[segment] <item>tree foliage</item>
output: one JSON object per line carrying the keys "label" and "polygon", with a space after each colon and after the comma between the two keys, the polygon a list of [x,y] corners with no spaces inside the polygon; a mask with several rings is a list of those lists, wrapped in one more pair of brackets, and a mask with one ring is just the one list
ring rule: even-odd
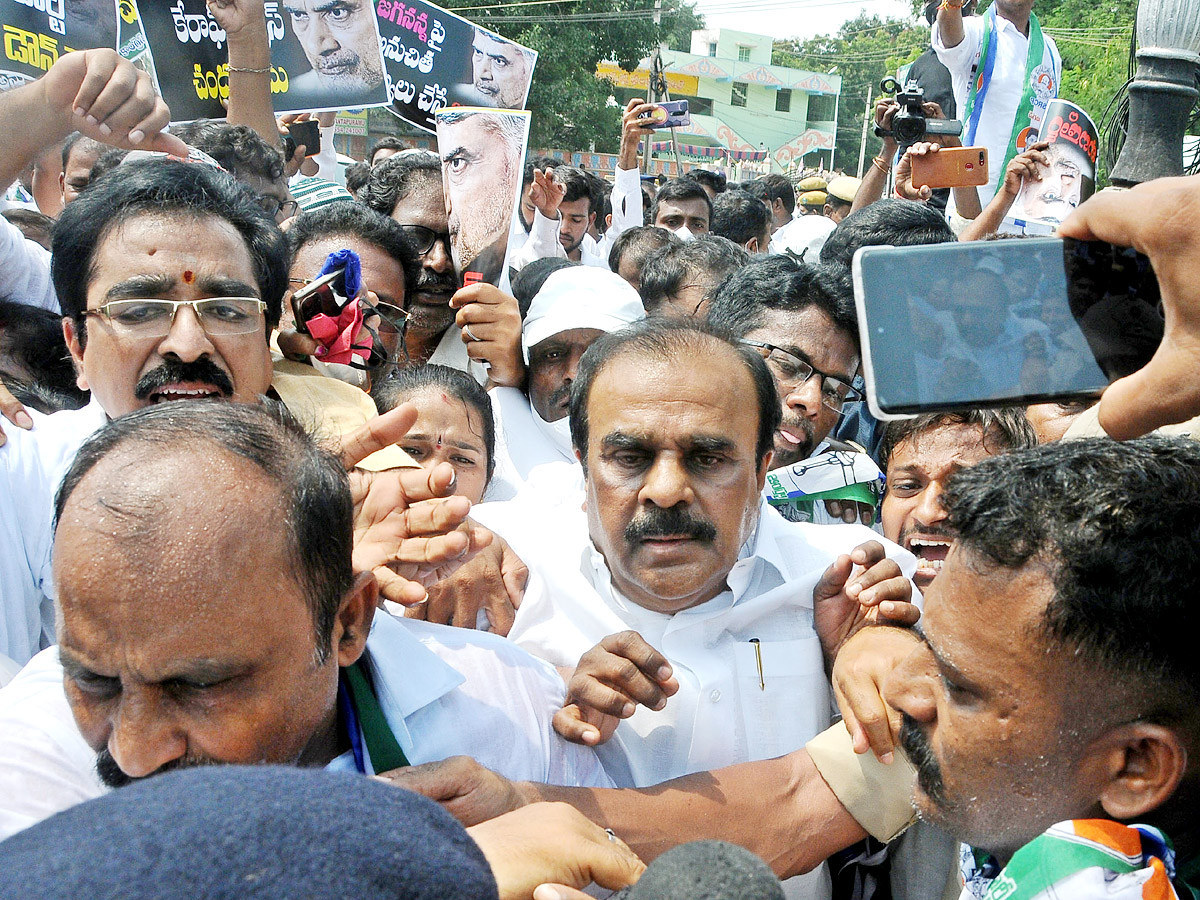
{"label": "tree foliage", "polygon": [[[837,137],[834,162],[837,167],[852,172],[856,170],[868,94],[876,98],[879,93],[879,82],[901,66],[913,61],[928,45],[928,33],[907,22],[864,14],[845,22],[836,34],[775,43],[774,61],[778,64],[842,76],[842,85],[838,113]],[[879,150],[880,140],[868,132],[867,159]]]}
{"label": "tree foliage", "polygon": [[531,7],[512,6],[489,9],[464,9],[478,4],[478,0],[442,0],[447,9],[463,8],[461,15],[512,40],[538,50],[539,56],[527,106],[534,111],[531,124],[530,146],[585,150],[594,145],[599,152],[616,152],[620,135],[620,110],[608,104],[613,89],[611,83],[594,77],[597,64],[603,60],[616,60],[623,68],[632,69],[663,40],[675,44],[704,23],[684,0],[663,0],[660,26],[653,23],[654,0],[580,0]]}

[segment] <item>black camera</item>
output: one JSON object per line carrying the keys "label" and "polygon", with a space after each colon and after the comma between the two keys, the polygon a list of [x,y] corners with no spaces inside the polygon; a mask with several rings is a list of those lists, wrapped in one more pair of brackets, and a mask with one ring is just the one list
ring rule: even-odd
{"label": "black camera", "polygon": [[900,107],[893,117],[891,131],[875,126],[875,134],[880,137],[892,136],[903,149],[923,140],[929,135],[947,135],[958,136],[962,134],[963,128],[961,121],[944,119],[928,119],[923,111],[924,93],[915,80],[909,80],[902,91],[895,78],[888,78],[881,81],[880,88],[886,94],[893,94]]}

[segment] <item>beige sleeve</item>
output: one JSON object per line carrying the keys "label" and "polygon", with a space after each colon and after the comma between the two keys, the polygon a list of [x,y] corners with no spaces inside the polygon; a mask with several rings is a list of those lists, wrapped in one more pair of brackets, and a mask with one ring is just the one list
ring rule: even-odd
{"label": "beige sleeve", "polygon": [[916,817],[911,801],[915,780],[915,769],[899,751],[890,765],[881,764],[873,753],[855,754],[846,726],[838,722],[808,742],[806,748],[818,771],[845,808],[865,830],[877,839],[886,842],[893,840],[913,823]]}

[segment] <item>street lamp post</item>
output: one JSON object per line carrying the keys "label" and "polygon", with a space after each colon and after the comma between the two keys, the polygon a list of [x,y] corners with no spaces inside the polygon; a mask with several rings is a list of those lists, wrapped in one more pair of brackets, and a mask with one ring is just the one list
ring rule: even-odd
{"label": "street lamp post", "polygon": [[1198,96],[1196,76],[1200,63],[1200,4],[1193,0],[1140,0],[1137,16],[1138,68],[1130,89],[1130,113],[1126,139],[1118,161],[1110,176],[1115,185],[1127,187],[1157,178],[1182,174],[1183,138],[1191,110]]}

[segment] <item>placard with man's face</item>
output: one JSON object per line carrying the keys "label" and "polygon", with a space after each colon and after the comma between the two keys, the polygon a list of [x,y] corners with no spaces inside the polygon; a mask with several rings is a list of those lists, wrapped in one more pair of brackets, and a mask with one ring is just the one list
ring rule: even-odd
{"label": "placard with man's face", "polygon": [[530,117],[529,112],[463,107],[444,110],[437,115],[437,133],[452,250],[455,267],[464,285],[482,281],[497,285],[503,272],[511,220],[519,196]]}

